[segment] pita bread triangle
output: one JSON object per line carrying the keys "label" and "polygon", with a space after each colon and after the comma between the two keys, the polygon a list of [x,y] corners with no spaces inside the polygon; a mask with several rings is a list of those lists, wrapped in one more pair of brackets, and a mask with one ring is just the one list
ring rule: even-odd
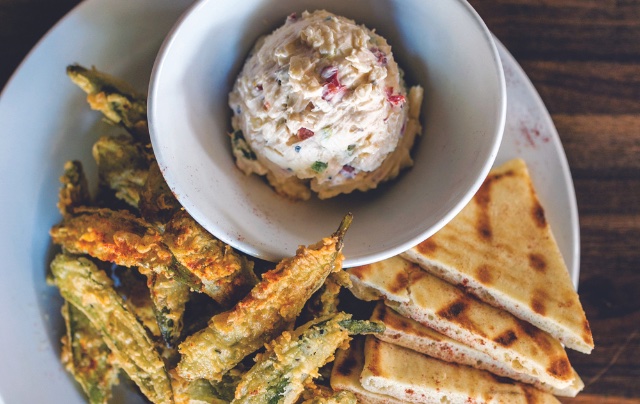
{"label": "pita bread triangle", "polygon": [[584,384],[575,371],[574,383],[565,389],[555,389],[525,374],[516,372],[508,366],[486,354],[452,339],[411,319],[402,316],[379,301],[370,319],[383,323],[386,328],[382,334],[374,334],[380,340],[405,347],[443,361],[456,363],[487,371],[502,377],[506,377],[532,385],[541,390],[559,396],[574,397],[584,388]]}
{"label": "pita bread triangle", "polygon": [[549,333],[570,348],[585,353],[590,353],[594,346],[591,330],[567,269],[534,189],[524,160],[514,159],[491,171],[481,187],[472,200],[455,218],[430,238],[401,255],[450,283],[461,286],[482,300],[503,309]]}
{"label": "pita bread triangle", "polygon": [[339,349],[336,353],[330,379],[330,385],[334,391],[340,391],[345,390],[354,393],[359,403],[376,404],[401,404],[405,402],[387,395],[371,392],[363,388],[360,382],[360,378],[364,365],[364,337],[358,336],[351,340],[350,345],[348,349]]}
{"label": "pita bread triangle", "polygon": [[[385,303],[403,316],[410,318],[449,337],[484,353],[507,366],[513,371],[525,374],[555,389],[562,390],[576,383],[576,377],[565,351],[561,344],[547,333],[539,329],[503,310],[484,303],[454,286],[423,270],[417,265],[396,256],[386,260],[371,264],[347,269],[354,287],[350,289],[355,296],[363,300],[376,296],[383,297]],[[358,293],[363,290],[367,291],[363,294]]]}
{"label": "pita bread triangle", "polygon": [[457,364],[442,361],[390,343],[384,342],[372,336],[366,336],[364,352],[365,359],[360,381],[363,387],[370,391],[395,397],[406,402],[423,403],[429,402],[468,403],[472,402],[521,404],[540,403],[559,403],[552,394],[542,392],[530,386],[505,378],[498,377],[488,372]]}

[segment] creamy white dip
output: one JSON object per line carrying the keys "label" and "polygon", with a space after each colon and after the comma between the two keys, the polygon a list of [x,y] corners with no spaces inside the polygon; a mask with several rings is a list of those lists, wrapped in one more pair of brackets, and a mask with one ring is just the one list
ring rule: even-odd
{"label": "creamy white dip", "polygon": [[390,47],[385,39],[363,26],[324,10],[297,16],[293,14],[288,17],[285,25],[259,40],[244,66],[229,96],[229,104],[234,112],[232,142],[237,166],[247,174],[265,175],[277,192],[294,199],[309,199],[312,189],[321,199],[356,190],[364,191],[374,188],[381,182],[396,177],[401,169],[413,165],[409,151],[421,128],[418,120],[423,92],[420,86],[412,87],[408,94]]}

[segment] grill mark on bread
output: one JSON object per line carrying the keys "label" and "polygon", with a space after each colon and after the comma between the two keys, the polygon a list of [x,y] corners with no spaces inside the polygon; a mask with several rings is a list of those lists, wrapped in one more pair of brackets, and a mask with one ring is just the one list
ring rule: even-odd
{"label": "grill mark on bread", "polygon": [[493,275],[492,277],[491,269],[486,265],[481,265],[477,268],[476,277],[477,275],[477,280],[481,283],[487,285],[491,284],[493,280]]}
{"label": "grill mark on bread", "polygon": [[421,279],[430,276],[429,273],[424,270],[418,265],[414,263],[409,263],[408,267],[406,267],[406,272],[404,272],[407,277],[407,282],[405,286],[408,289],[409,285],[417,283]]}
{"label": "grill mark on bread", "polygon": [[395,294],[402,290],[406,290],[409,285],[409,277],[406,271],[400,271],[393,280],[388,286],[389,291],[394,294]]}
{"label": "grill mark on bread", "polygon": [[451,320],[458,317],[463,313],[467,306],[467,303],[462,299],[456,301],[443,310],[440,310],[437,314],[442,317],[448,320]]}
{"label": "grill mark on bread", "polygon": [[418,250],[421,254],[428,255],[433,253],[437,250],[438,246],[434,240],[430,238],[425,240],[416,246]]}
{"label": "grill mark on bread", "polygon": [[392,322],[387,319],[393,320],[391,319],[393,318],[387,315],[387,311],[383,303],[378,303],[375,308],[371,319],[373,321],[379,321],[385,323],[387,323]]}
{"label": "grill mark on bread", "polygon": [[454,323],[458,324],[464,328],[481,337],[486,338],[486,334],[479,328],[475,324],[467,315],[465,311],[469,306],[470,302],[468,297],[463,296],[445,308],[437,312],[436,315]]}
{"label": "grill mark on bread", "polygon": [[489,208],[491,201],[491,188],[494,183],[506,177],[510,177],[515,174],[513,170],[509,170],[505,172],[497,174],[489,175],[485,180],[473,198],[478,206],[478,213],[476,229],[481,239],[487,242],[491,241],[493,237],[493,233]]}
{"label": "grill mark on bread", "polygon": [[[404,319],[401,319],[397,317],[390,317],[385,320],[381,320],[386,323],[384,324],[389,324],[396,327],[397,328],[404,331],[405,333],[409,333],[412,327],[409,321]],[[384,312],[386,313],[386,309]]]}
{"label": "grill mark on bread", "polygon": [[[355,367],[357,363],[355,359],[352,355],[348,355],[339,365],[337,369],[338,374],[342,375],[346,377],[350,376]],[[353,349],[353,346],[352,348],[349,349]]]}
{"label": "grill mark on bread", "polygon": [[533,295],[531,299],[531,307],[533,311],[541,315],[545,315],[546,311],[546,307],[545,302],[549,299],[545,291],[539,289],[534,291]]}
{"label": "grill mark on bread", "polygon": [[525,321],[519,320],[520,329],[526,334],[531,337],[535,344],[544,352],[548,354],[554,351],[551,338],[553,338],[547,334],[536,327]]}
{"label": "grill mark on bread", "polygon": [[363,265],[361,266],[353,267],[349,269],[349,272],[353,275],[360,279],[364,279],[365,275],[370,274],[372,271],[371,265]]}
{"label": "grill mark on bread", "polygon": [[535,224],[540,228],[545,228],[547,225],[544,209],[536,199],[536,202],[533,207],[532,210],[532,214]]}
{"label": "grill mark on bread", "polygon": [[535,253],[531,253],[530,255],[529,253],[529,262],[531,267],[538,272],[542,273],[546,272],[547,264],[544,256],[540,254]]}
{"label": "grill mark on bread", "polygon": [[562,298],[562,300],[557,303],[558,307],[566,308],[570,308],[576,303],[573,299],[573,295],[568,294],[564,294],[566,295]]}
{"label": "grill mark on bread", "polygon": [[436,333],[428,333],[423,331],[423,329],[414,325],[414,321],[399,314],[394,312],[392,309],[380,301],[374,310],[370,321],[380,321],[384,323],[386,327],[384,335],[397,340],[403,336],[396,333],[403,333],[408,336],[427,336],[431,339],[437,341],[441,341],[441,338],[438,337]]}
{"label": "grill mark on bread", "polygon": [[[367,368],[371,372],[373,376],[381,376],[383,375],[380,356],[379,354],[381,341],[376,338],[369,335],[366,338],[365,345],[365,349],[368,349],[368,354],[370,359]],[[370,343],[370,349],[366,348]]]}
{"label": "grill mark on bread", "polygon": [[508,330],[503,333],[494,339],[495,342],[505,347],[508,347],[512,345],[518,338],[516,334],[513,330]]}
{"label": "grill mark on bread", "polygon": [[593,345],[593,338],[589,322],[585,319],[583,323],[583,338],[588,344]]}
{"label": "grill mark on bread", "polygon": [[531,302],[531,306],[534,312],[539,313],[537,314],[544,315],[545,313],[545,308],[544,303],[534,297]]}
{"label": "grill mark on bread", "polygon": [[523,386],[523,393],[524,393],[527,404],[535,404],[539,402],[537,398],[537,394],[533,391],[533,389],[527,386]]}
{"label": "grill mark on bread", "polygon": [[559,358],[556,360],[554,360],[547,370],[550,373],[559,378],[564,379],[571,375],[571,366],[567,358]]}
{"label": "grill mark on bread", "polygon": [[491,222],[488,209],[491,199],[491,186],[493,181],[493,177],[488,177],[474,196],[475,201],[478,206],[476,229],[481,239],[485,241],[491,241],[493,235],[492,232]]}

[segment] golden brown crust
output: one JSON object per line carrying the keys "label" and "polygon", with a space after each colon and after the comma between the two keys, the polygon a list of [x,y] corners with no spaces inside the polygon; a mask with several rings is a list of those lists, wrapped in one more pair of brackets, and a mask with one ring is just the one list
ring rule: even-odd
{"label": "golden brown crust", "polygon": [[235,252],[232,248],[216,238],[199,225],[186,211],[178,211],[166,226],[163,240],[180,264],[194,275],[202,285],[200,291],[205,293],[222,305],[227,307],[232,305],[245,296],[258,281],[253,271],[253,262]]}
{"label": "golden brown crust", "polygon": [[110,262],[129,267],[137,266],[149,269],[156,267],[167,266],[171,263],[172,256],[170,252],[162,243],[162,238],[157,230],[127,211],[116,211],[104,208],[77,208],[73,215],[65,217],[61,223],[53,227],[50,233],[54,243],[62,245],[68,251],[78,254],[88,254],[103,261]]}
{"label": "golden brown crust", "polygon": [[[535,378],[512,370],[502,362],[494,359],[488,355],[450,338],[413,320],[404,317],[387,306],[383,302],[379,302],[372,315],[371,320],[382,322],[385,326],[385,332],[375,336],[384,341],[405,347],[444,361],[457,363],[488,371],[502,377],[506,377],[532,385],[541,390],[560,396],[575,397],[585,386],[573,369],[569,370],[573,373],[574,381],[571,386],[564,389],[557,389],[541,382]],[[513,332],[507,331],[495,338],[502,346],[509,346],[514,343],[517,337]]]}
{"label": "golden brown crust", "polygon": [[507,403],[559,403],[552,394],[542,392],[530,386],[480,370],[466,366],[442,361],[390,343],[368,336],[364,348],[365,360],[360,380],[364,388],[375,393],[383,393],[408,402],[464,402],[475,403],[484,402]]}
{"label": "golden brown crust", "polygon": [[573,288],[570,277],[534,189],[524,161],[515,159],[492,171],[470,203],[448,224],[434,235],[403,254],[404,258],[419,264],[425,269],[453,284],[460,285],[486,302],[500,307],[550,333],[570,348],[589,353],[593,347],[593,339],[590,330],[583,324],[588,324],[577,294]]}
{"label": "golden brown crust", "polygon": [[[572,385],[577,377],[571,367],[562,365],[568,362],[566,353],[560,343],[548,334],[502,310],[491,306],[472,297],[459,288],[445,282],[401,258],[394,257],[389,259],[369,265],[367,271],[348,269],[354,283],[363,285],[363,289],[373,289],[385,298],[385,303],[400,313],[453,339],[483,352],[517,372],[526,374],[557,389],[563,389]],[[398,285],[390,280],[401,278],[400,272],[404,272],[408,280],[406,289],[399,291]],[[358,289],[352,289],[357,295]],[[365,276],[361,278],[355,275]]]}

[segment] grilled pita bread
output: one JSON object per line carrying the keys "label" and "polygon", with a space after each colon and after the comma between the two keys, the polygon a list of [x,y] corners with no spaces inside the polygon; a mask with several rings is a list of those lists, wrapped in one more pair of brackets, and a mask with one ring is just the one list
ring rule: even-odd
{"label": "grilled pita bread", "polygon": [[402,254],[407,259],[418,264],[428,271],[452,284],[461,285],[482,300],[503,309],[549,333],[568,347],[589,354],[594,346],[591,330],[567,269],[535,192],[524,161],[516,158],[491,172],[473,199],[452,221],[430,238]]}
{"label": "grilled pita bread", "polygon": [[487,354],[510,368],[514,372],[523,373],[561,391],[576,383],[575,375],[562,345],[547,333],[515,317],[509,313],[480,301],[423,270],[418,266],[399,257],[392,258],[372,264],[348,269],[353,284],[358,284],[359,289],[374,290],[371,294],[356,297],[364,299],[376,294],[384,295],[386,304],[401,314],[442,333],[453,339]]}
{"label": "grilled pita bread", "polygon": [[390,343],[384,342],[372,336],[368,336],[365,341],[365,361],[360,380],[363,387],[370,391],[395,397],[404,401],[418,403],[506,403],[510,404],[527,403],[559,403],[553,395],[536,390],[534,387],[496,376],[488,372],[457,364],[445,362]]}
{"label": "grilled pita bread", "polygon": [[359,403],[376,404],[403,404],[404,402],[389,396],[370,392],[364,389],[360,382],[360,376],[362,372],[364,364],[364,339],[361,337],[356,337],[351,342],[348,350],[339,349],[336,353],[336,358],[332,370],[330,382],[332,388],[336,391],[340,391],[345,390],[354,393]]}
{"label": "grilled pita bread", "polygon": [[537,388],[555,395],[569,397],[575,397],[585,386],[574,370],[574,384],[564,389],[557,389],[542,383],[538,380],[522,373],[517,372],[486,354],[454,340],[413,320],[404,317],[380,302],[376,307],[370,320],[382,322],[386,327],[384,333],[374,335],[383,341],[402,346],[444,361],[456,363],[488,371],[499,376],[506,377],[533,385]]}

